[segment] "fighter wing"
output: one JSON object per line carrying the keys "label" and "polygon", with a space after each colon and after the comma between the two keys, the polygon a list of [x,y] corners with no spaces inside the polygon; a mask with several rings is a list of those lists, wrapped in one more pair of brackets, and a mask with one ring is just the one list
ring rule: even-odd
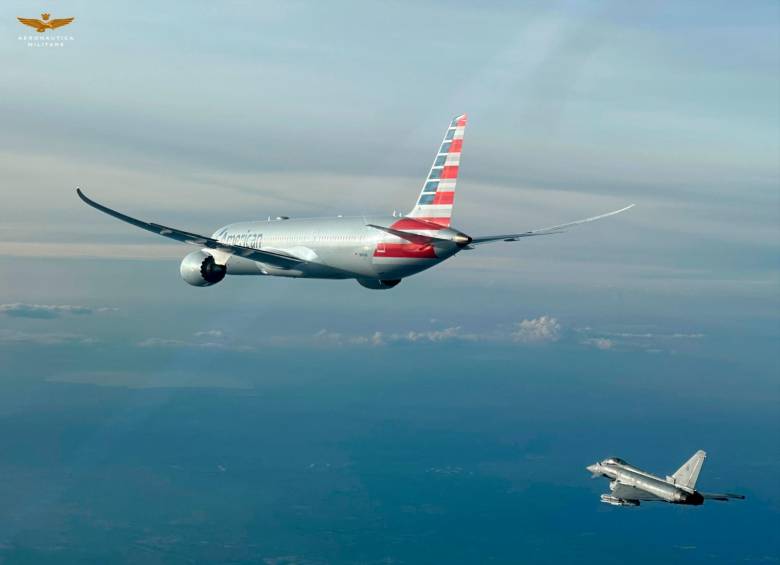
{"label": "fighter wing", "polygon": [[266,251],[242,246],[223,243],[212,238],[173,228],[154,223],[145,222],[126,215],[102,205],[88,198],[81,190],[77,188],[77,194],[86,204],[100,211],[145,230],[182,242],[220,251],[283,268],[288,268],[305,262],[295,257],[277,252]]}
{"label": "fighter wing", "polygon": [[567,228],[601,219],[621,213],[635,206],[635,203],[618,210],[596,216],[558,225],[520,233],[488,236],[481,236],[473,237],[470,245],[475,245],[497,241],[517,241],[521,238],[535,236],[561,233]]}
{"label": "fighter wing", "polygon": [[70,24],[74,19],[74,17],[69,17],[71,18],[66,18],[50,20],[49,24],[53,28],[57,28]]}
{"label": "fighter wing", "polygon": [[660,498],[645,491],[632,486],[625,485],[617,481],[611,491],[610,495],[621,499],[628,500],[655,501],[661,500]]}
{"label": "fighter wing", "polygon": [[729,493],[700,493],[704,499],[723,501],[726,501],[734,499],[742,500],[746,499],[744,495]]}

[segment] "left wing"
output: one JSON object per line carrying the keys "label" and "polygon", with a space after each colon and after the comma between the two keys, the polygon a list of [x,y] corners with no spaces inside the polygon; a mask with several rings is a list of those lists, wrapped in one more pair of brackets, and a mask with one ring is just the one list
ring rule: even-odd
{"label": "left wing", "polygon": [[630,204],[624,208],[592,217],[554,226],[519,233],[488,236],[478,236],[472,238],[471,245],[475,245],[497,241],[518,241],[520,238],[561,233],[566,229],[574,226],[594,221],[621,213],[635,206],[635,204]]}
{"label": "left wing", "polygon": [[173,228],[154,223],[145,222],[126,215],[102,205],[88,198],[81,190],[77,188],[77,194],[88,205],[100,211],[145,230],[182,242],[208,248],[286,269],[305,262],[298,258],[286,254],[224,243],[212,238]]}

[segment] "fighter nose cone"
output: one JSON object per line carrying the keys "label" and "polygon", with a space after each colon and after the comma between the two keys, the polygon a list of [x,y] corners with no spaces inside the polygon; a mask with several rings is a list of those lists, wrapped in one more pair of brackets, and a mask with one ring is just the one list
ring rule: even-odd
{"label": "fighter nose cone", "polygon": [[596,463],[593,464],[586,467],[586,469],[594,475],[597,475],[599,472],[599,465]]}

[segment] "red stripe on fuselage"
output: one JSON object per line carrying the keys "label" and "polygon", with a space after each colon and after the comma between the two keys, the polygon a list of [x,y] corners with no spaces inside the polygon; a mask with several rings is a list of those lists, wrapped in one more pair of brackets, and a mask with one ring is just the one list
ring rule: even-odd
{"label": "red stripe on fuselage", "polygon": [[[373,257],[413,258],[424,258],[428,259],[436,257],[433,247],[429,245],[423,245],[411,243],[379,243]],[[382,249],[385,251],[380,251]]]}

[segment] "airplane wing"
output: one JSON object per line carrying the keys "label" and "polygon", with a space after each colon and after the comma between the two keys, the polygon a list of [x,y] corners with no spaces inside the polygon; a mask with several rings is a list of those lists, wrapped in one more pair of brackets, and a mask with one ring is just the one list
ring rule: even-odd
{"label": "airplane wing", "polygon": [[549,235],[563,232],[567,228],[601,219],[621,213],[635,206],[635,203],[618,210],[587,218],[559,225],[519,233],[488,236],[478,236],[472,238],[471,245],[476,245],[498,241],[517,241],[521,238],[544,235]]}
{"label": "airplane wing", "polygon": [[724,501],[732,500],[734,499],[743,500],[746,498],[744,495],[729,493],[700,493],[704,499]]}
{"label": "airplane wing", "polygon": [[173,228],[154,223],[145,222],[126,215],[102,205],[88,198],[81,190],[77,188],[77,194],[86,204],[102,212],[143,229],[178,241],[220,251],[282,268],[288,268],[305,262],[293,256],[280,253],[223,243],[212,238]]}
{"label": "airplane wing", "polygon": [[618,482],[608,495],[626,500],[654,501],[658,501],[663,499],[632,486],[628,486]]}

